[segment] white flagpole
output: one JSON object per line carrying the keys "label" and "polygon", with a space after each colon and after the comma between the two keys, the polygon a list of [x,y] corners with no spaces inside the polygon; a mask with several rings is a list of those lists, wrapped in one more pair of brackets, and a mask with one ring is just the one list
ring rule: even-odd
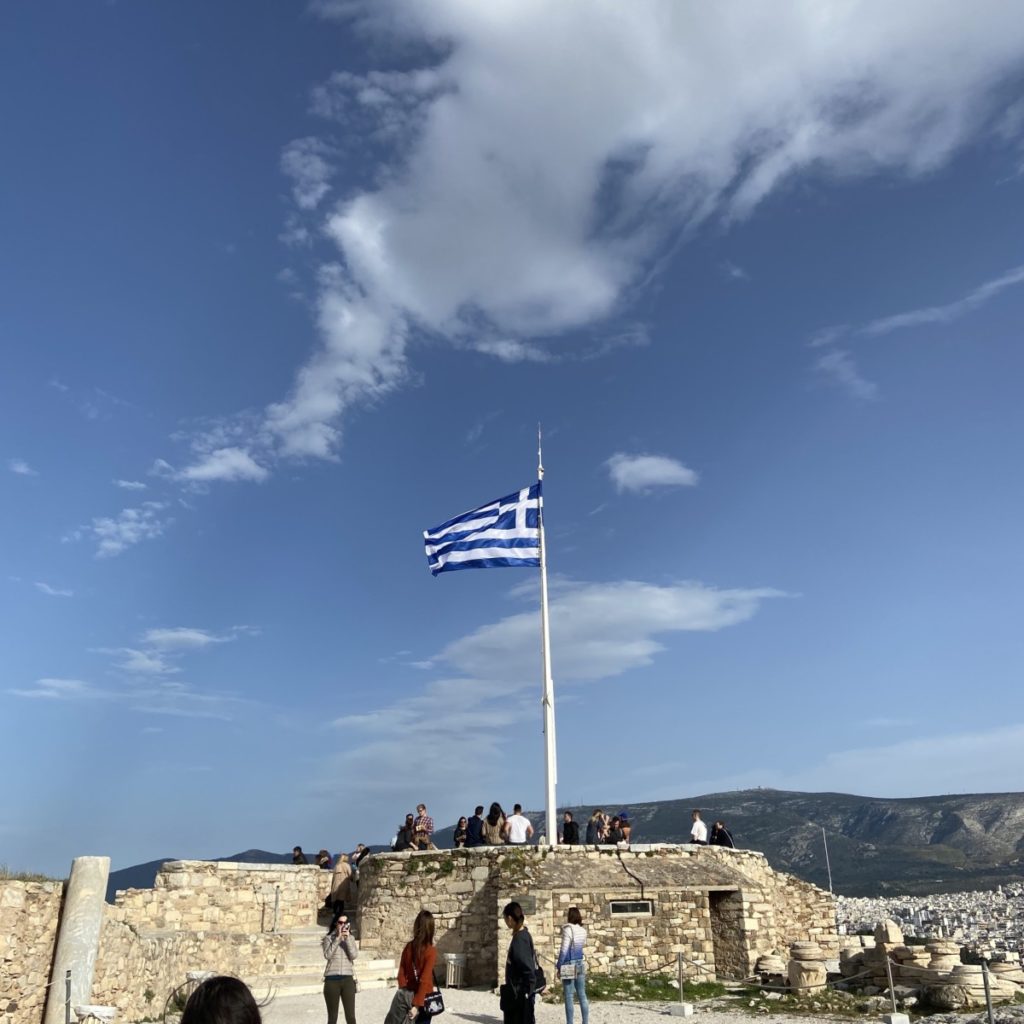
{"label": "white flagpole", "polygon": [[[546,753],[546,835],[548,844],[557,845],[558,832],[556,795],[557,773],[554,696],[551,669],[547,579],[545,535],[543,517],[543,493],[541,493],[538,510],[540,551],[541,593],[541,625],[543,692],[543,725]],[[538,424],[538,480],[542,485],[544,473],[541,451],[541,430]]]}

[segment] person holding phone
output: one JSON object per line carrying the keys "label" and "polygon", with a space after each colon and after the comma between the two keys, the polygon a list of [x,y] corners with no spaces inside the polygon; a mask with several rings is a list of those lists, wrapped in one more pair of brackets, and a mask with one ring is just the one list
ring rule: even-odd
{"label": "person holding phone", "polygon": [[327,1010],[327,1024],[337,1024],[340,1001],[344,1011],[345,1024],[356,1024],[354,964],[358,951],[352,935],[349,920],[345,914],[339,914],[334,917],[321,944],[326,961],[323,992]]}

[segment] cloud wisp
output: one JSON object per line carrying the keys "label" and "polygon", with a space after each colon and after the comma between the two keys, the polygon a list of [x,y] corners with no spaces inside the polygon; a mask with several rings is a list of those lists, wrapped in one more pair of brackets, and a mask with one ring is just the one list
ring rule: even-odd
{"label": "cloud wisp", "polygon": [[74,591],[70,589],[54,587],[44,582],[34,582],[35,589],[48,596],[59,597],[64,597],[68,598],[73,597]]}
{"label": "cloud wisp", "polygon": [[61,539],[65,542],[75,542],[86,538],[97,542],[96,558],[112,558],[143,541],[158,538],[175,521],[167,513],[168,504],[164,502],[150,501],[139,506],[124,508],[115,517],[94,517],[90,524],[72,530]]}
{"label": "cloud wisp", "polygon": [[611,480],[620,494],[624,492],[646,493],[658,488],[683,486],[688,487],[696,486],[699,480],[698,473],[675,459],[661,455],[616,453],[605,462]]}
{"label": "cloud wisp", "polygon": [[25,460],[18,458],[13,458],[8,460],[8,470],[16,475],[25,476],[39,476],[38,472],[29,465]]}
{"label": "cloud wisp", "polygon": [[[353,737],[353,747],[337,759],[339,768],[365,764],[368,757],[401,758],[408,736],[429,728],[443,735],[461,735],[472,729],[475,755],[488,750],[497,757],[518,723],[537,716],[536,697],[530,692],[539,687],[536,654],[538,627],[537,613],[533,610],[507,616],[450,642],[424,665],[442,674],[418,694],[387,706],[337,718],[334,725]],[[575,687],[597,683],[649,665],[665,649],[661,638],[683,632],[714,632],[750,620],[765,601],[786,595],[772,588],[717,589],[694,581],[662,586],[635,581],[584,584],[560,578],[550,605],[554,675],[559,679],[562,700]],[[464,766],[458,758],[434,759],[428,774],[436,786],[464,781]],[[407,787],[407,780],[381,777],[377,789],[398,793]],[[535,590],[525,585],[514,589],[513,597],[526,598]],[[500,763],[482,755],[476,763]]]}
{"label": "cloud wisp", "polygon": [[1011,268],[999,276],[984,283],[957,299],[941,305],[923,307],[876,319],[860,325],[842,324],[826,327],[815,333],[808,343],[809,348],[828,350],[813,361],[812,370],[827,378],[853,398],[862,401],[871,401],[878,397],[878,385],[865,377],[861,372],[851,351],[838,345],[866,338],[877,338],[899,331],[930,325],[941,325],[951,323],[989,303],[1006,290],[1024,284],[1024,265]]}

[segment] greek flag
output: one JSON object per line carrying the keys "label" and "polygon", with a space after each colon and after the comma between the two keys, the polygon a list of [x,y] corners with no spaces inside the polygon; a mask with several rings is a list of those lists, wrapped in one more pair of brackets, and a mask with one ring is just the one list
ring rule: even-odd
{"label": "greek flag", "polygon": [[424,532],[425,546],[431,573],[435,576],[442,572],[464,569],[510,566],[536,567],[540,565],[540,523],[541,487],[539,483],[467,512]]}

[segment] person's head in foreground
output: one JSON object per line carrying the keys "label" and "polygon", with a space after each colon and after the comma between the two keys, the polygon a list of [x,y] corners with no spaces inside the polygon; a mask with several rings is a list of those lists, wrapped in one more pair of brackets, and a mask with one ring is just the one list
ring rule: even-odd
{"label": "person's head in foreground", "polygon": [[507,927],[516,931],[523,927],[525,920],[525,916],[521,905],[514,901],[507,904],[502,913],[504,921]]}
{"label": "person's head in foreground", "polygon": [[189,997],[181,1018],[181,1024],[261,1024],[260,1010],[249,988],[239,979],[227,976],[215,976],[202,982]]}

